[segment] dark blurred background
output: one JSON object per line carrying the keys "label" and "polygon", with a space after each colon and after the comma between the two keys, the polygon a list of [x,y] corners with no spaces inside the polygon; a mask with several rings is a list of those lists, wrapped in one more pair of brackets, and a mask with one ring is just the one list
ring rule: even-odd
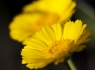
{"label": "dark blurred background", "polygon": [[[22,11],[22,7],[27,4],[31,2],[33,0],[0,0],[0,33],[1,31],[0,36],[0,41],[1,39],[0,46],[0,70],[30,70],[24,66],[26,65],[22,65],[21,62],[21,58],[20,54],[21,48],[23,48],[20,43],[17,42],[13,40],[9,37],[9,33],[8,26],[14,16],[18,14]],[[95,70],[95,4],[94,0],[76,0],[77,4],[76,11],[77,12],[73,15],[72,20],[81,19],[83,22],[88,24],[88,29],[91,30],[92,33],[90,37],[91,39],[91,41],[85,45],[87,45],[87,48],[84,50],[80,52],[76,53],[73,54],[72,59],[73,60],[75,64],[78,69],[79,70]],[[61,64],[57,66],[55,66],[51,64],[51,65],[48,66],[43,69],[46,70],[64,70],[64,68]]]}

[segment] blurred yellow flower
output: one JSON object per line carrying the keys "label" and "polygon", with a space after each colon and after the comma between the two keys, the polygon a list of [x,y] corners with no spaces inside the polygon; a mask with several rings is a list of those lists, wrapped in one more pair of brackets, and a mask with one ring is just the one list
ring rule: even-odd
{"label": "blurred yellow flower", "polygon": [[72,0],[37,0],[39,1],[34,1],[34,2],[27,5],[23,8],[24,13],[25,12],[29,12],[38,11],[38,12],[41,11],[39,12],[53,13],[57,15],[58,18],[59,16],[59,20],[57,20],[61,22],[64,21],[69,20],[72,15],[75,11],[74,9],[76,5],[76,2]]}
{"label": "blurred yellow flower", "polygon": [[[40,30],[41,27],[47,25],[49,25],[60,22],[61,23],[62,21],[63,25],[65,21],[66,22],[71,16],[74,12],[74,8],[76,4],[75,2],[71,0],[66,0],[68,1],[64,0],[40,0],[42,1],[33,2],[35,3],[28,5],[24,8],[24,12],[23,13],[18,15],[15,17],[14,18],[12,22],[10,23],[9,27],[10,31],[10,35],[12,39],[16,40],[23,43],[24,44],[26,44],[26,42],[36,31]],[[33,9],[32,11],[32,6],[33,5]],[[38,11],[35,10],[37,9]]]}
{"label": "blurred yellow flower", "polygon": [[83,50],[84,47],[85,49],[85,45],[81,45],[84,43],[88,41],[89,41],[88,36],[90,35],[90,31],[86,30],[85,29],[87,25],[85,24],[81,24],[83,23],[79,20],[78,20],[74,22],[72,22],[70,21],[63,25],[65,26],[63,28],[59,23],[51,25],[52,26],[48,26],[42,27],[42,29],[34,34],[32,38],[27,42],[26,46],[22,49],[21,53],[22,57],[23,61],[22,59],[22,64],[27,64],[26,66],[31,69],[36,69],[41,68],[52,62],[55,62],[53,63],[58,64],[60,62],[64,62],[65,58],[69,57],[73,52],[75,52]]}

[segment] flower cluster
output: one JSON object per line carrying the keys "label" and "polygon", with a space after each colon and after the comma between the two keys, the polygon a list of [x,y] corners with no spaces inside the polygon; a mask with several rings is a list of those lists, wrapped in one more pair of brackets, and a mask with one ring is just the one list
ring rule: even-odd
{"label": "flower cluster", "polygon": [[75,9],[74,9],[76,5],[75,1],[71,0],[38,0],[40,1],[36,1],[27,5],[23,8],[23,13],[20,14],[16,16],[15,17],[9,26],[10,32],[10,34],[11,38],[20,42],[22,42],[23,45],[25,45],[21,52],[22,58],[22,64],[26,64],[27,67],[31,69],[36,69],[41,68],[52,62],[54,62],[54,64],[57,64],[61,62],[64,62],[66,58],[70,56],[73,52],[78,52],[82,50],[87,46],[83,45],[90,40],[88,37],[89,36],[91,32],[90,31],[86,29],[87,25],[88,24],[83,24],[81,20],[77,20],[74,22],[69,20],[75,11]]}

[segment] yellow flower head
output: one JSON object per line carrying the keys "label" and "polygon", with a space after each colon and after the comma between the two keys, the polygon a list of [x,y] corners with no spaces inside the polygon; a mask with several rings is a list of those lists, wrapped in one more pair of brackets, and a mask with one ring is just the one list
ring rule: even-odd
{"label": "yellow flower head", "polygon": [[59,17],[59,21],[62,21],[60,22],[64,21],[69,20],[72,15],[75,11],[74,9],[76,5],[75,1],[71,0],[40,0],[36,1],[28,5],[27,5],[23,8],[24,12],[38,11],[43,12],[56,14],[56,17]]}
{"label": "yellow flower head", "polygon": [[15,17],[11,23],[10,23],[9,27],[10,31],[10,35],[12,39],[16,40],[23,43],[24,44],[26,44],[26,42],[31,36],[32,38],[32,36],[36,31],[40,30],[42,26],[50,25],[55,23],[55,21],[56,23],[58,18],[54,17],[54,14],[50,15],[42,13],[22,13],[24,14],[20,14],[16,16]]}
{"label": "yellow flower head", "polygon": [[[36,31],[40,30],[41,27],[46,25],[50,25],[58,22],[62,22],[63,23],[67,21],[67,18],[68,20],[74,11],[73,9],[75,6],[75,2],[74,2],[71,0],[66,0],[68,1],[64,0],[39,0],[41,1],[34,2],[34,3],[29,5],[24,8],[24,11],[28,11],[23,13],[19,15],[18,15],[15,17],[14,18],[9,27],[10,31],[10,35],[12,39],[16,40],[23,43],[24,44],[26,44],[26,42]],[[37,10],[39,11],[36,11]]]}
{"label": "yellow flower head", "polygon": [[78,20],[74,22],[70,22],[72,21],[66,23],[65,25],[64,23],[64,27],[60,27],[62,26],[58,23],[56,24],[51,25],[53,26],[48,26],[42,27],[42,29],[34,34],[32,38],[28,41],[25,47],[23,48],[21,53],[22,57],[23,61],[22,59],[22,64],[27,64],[26,66],[31,69],[34,69],[32,68],[36,69],[41,68],[52,62],[55,62],[53,63],[58,64],[60,62],[64,62],[64,60],[68,57],[74,52],[81,51],[84,47],[85,49],[85,45],[81,45],[84,43],[88,41],[89,41],[88,36],[90,35],[90,31],[86,30],[85,29],[87,25],[85,24],[81,24],[83,23],[79,20]]}

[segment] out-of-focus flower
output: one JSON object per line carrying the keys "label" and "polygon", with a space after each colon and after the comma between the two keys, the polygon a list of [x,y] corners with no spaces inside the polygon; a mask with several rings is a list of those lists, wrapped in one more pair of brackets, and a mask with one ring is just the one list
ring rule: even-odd
{"label": "out-of-focus flower", "polygon": [[58,23],[56,24],[51,25],[53,26],[48,26],[42,27],[42,29],[34,34],[32,38],[28,41],[25,47],[23,48],[21,53],[22,57],[23,61],[22,59],[22,64],[27,64],[26,66],[31,69],[34,69],[32,68],[36,69],[41,68],[52,62],[55,62],[53,63],[58,64],[60,62],[64,62],[64,60],[68,57],[74,52],[80,51],[84,49],[82,48],[85,48],[85,45],[81,45],[84,43],[88,41],[89,41],[88,36],[90,35],[90,31],[89,30],[85,30],[85,29],[87,25],[85,24],[82,25],[82,22],[80,20],[76,20],[78,21],[75,21],[75,23],[70,21],[71,22],[68,22],[64,24],[64,27],[60,27],[62,26]]}
{"label": "out-of-focus flower", "polygon": [[69,20],[72,15],[75,11],[75,9],[74,9],[76,5],[76,2],[72,0],[37,0],[39,1],[34,1],[34,2],[30,4],[25,6],[23,9],[24,12],[29,12],[38,11],[43,12],[56,14],[57,16],[55,17],[59,17],[59,20],[57,20],[62,22],[63,21]]}
{"label": "out-of-focus flower", "polygon": [[[25,7],[24,8],[24,13],[21,14],[16,16],[15,18],[14,16],[14,18],[10,25],[9,24],[10,34],[11,38],[18,41],[24,43],[22,44],[26,44],[26,42],[36,31],[40,30],[41,27],[46,25],[50,25],[58,22],[62,23],[61,22],[64,24],[64,22],[66,22],[71,16],[74,12],[74,8],[76,4],[75,2],[71,0],[66,0],[68,1],[64,0],[41,0],[36,2],[35,2],[32,4],[30,4]],[[37,10],[39,11],[36,11]]]}

